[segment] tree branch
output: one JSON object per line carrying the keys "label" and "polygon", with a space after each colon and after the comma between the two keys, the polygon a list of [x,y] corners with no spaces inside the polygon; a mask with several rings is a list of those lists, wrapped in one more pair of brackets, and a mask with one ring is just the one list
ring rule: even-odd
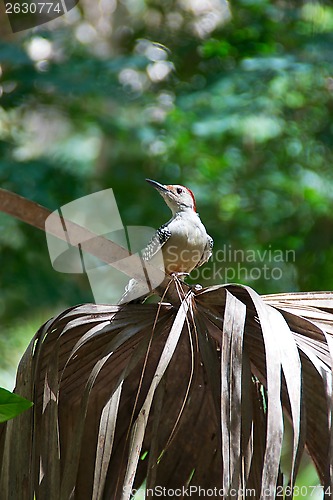
{"label": "tree branch", "polygon": [[[132,255],[128,250],[107,239],[102,236],[94,234],[85,228],[65,219],[61,216],[54,215],[54,220],[47,225],[47,232],[60,239],[67,242],[69,246],[79,247],[79,244],[84,251],[91,254],[132,278],[142,281],[142,265],[140,256],[137,254]],[[53,213],[50,210],[13,192],[0,188],[0,211],[12,216],[45,232],[46,232],[45,223],[46,219]],[[152,276],[161,282],[168,276],[164,272],[146,263],[145,264],[150,276]]]}

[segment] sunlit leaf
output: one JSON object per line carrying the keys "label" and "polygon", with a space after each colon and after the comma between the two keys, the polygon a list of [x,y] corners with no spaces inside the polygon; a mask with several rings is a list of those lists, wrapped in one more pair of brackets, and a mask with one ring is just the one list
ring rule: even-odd
{"label": "sunlit leaf", "polygon": [[[26,390],[24,394],[34,402],[33,412],[27,412],[0,427],[0,450],[2,454],[1,487],[5,495],[21,498],[26,488],[41,499],[47,493],[57,499],[59,484],[62,497],[87,495],[93,499],[130,497],[131,491],[146,481],[146,488],[221,488],[230,493],[235,489],[254,488],[256,498],[273,498],[276,486],[295,482],[303,449],[307,447],[323,485],[330,486],[332,479],[328,464],[330,460],[332,379],[330,354],[333,319],[333,299],[331,293],[283,294],[261,297],[247,286],[223,285],[188,292],[181,302],[171,293],[173,304],[86,305],[71,308],[45,324],[35,336],[20,363],[16,391]],[[293,436],[289,474],[284,479],[279,466],[283,434],[282,411],[292,424]],[[24,462],[27,470],[24,483],[13,479],[19,477]],[[181,284],[175,279],[175,288],[182,297]],[[34,470],[37,477],[27,473]]]}
{"label": "sunlit leaf", "polygon": [[31,407],[33,403],[22,397],[3,388],[0,388],[0,422],[4,422],[20,414],[24,411]]}

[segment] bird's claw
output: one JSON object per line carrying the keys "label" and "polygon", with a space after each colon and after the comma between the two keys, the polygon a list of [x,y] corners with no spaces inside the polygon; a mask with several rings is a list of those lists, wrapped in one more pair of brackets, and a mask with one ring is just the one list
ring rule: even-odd
{"label": "bird's claw", "polygon": [[184,276],[189,276],[189,273],[187,272],[175,272],[170,275],[173,277],[174,277],[178,278]]}

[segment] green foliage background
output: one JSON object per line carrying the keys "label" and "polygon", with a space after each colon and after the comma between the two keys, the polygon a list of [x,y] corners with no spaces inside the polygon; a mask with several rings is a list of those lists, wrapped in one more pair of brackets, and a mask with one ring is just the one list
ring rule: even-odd
{"label": "green foliage background", "polygon": [[[238,249],[259,251],[257,262],[230,261],[210,264],[198,281],[204,284],[218,283],[225,280],[247,283],[260,293],[332,289],[333,268],[332,167],[333,55],[333,9],[329,2],[271,2],[264,0],[237,0],[233,2],[153,1],[101,1],[92,3],[86,0],[67,15],[38,28],[2,38],[0,49],[1,80],[0,121],[0,185],[53,209],[82,196],[110,187],[114,189],[124,224],[158,226],[170,216],[161,199],[143,180],[148,177],[167,183],[186,184],[195,192],[201,217],[215,241],[215,249]],[[27,339],[43,319],[70,305],[93,300],[85,276],[56,273],[51,267],[44,234],[0,213],[1,294],[0,299],[1,343],[4,347],[3,366],[7,367],[7,341],[18,324],[26,323]],[[267,250],[295,251],[295,259],[288,262],[269,262]],[[261,269],[279,267],[278,280],[251,272],[254,267]],[[244,271],[233,276],[223,274],[225,268],[237,270],[240,263]]]}

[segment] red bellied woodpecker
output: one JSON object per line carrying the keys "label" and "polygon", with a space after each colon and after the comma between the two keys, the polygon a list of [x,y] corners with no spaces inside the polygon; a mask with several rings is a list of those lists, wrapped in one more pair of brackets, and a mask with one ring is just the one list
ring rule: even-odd
{"label": "red bellied woodpecker", "polygon": [[[164,270],[169,275],[175,274],[182,275],[189,274],[193,269],[202,265],[207,262],[212,254],[213,240],[207,233],[205,228],[200,219],[199,215],[196,211],[196,204],[194,194],[189,188],[179,185],[163,185],[150,179],[146,179],[161,195],[172,212],[172,218],[166,223],[159,228],[154,236],[142,253],[142,259],[158,267],[156,255],[162,251]],[[138,284],[133,278],[127,286],[120,303],[124,303],[140,296],[138,288]]]}

